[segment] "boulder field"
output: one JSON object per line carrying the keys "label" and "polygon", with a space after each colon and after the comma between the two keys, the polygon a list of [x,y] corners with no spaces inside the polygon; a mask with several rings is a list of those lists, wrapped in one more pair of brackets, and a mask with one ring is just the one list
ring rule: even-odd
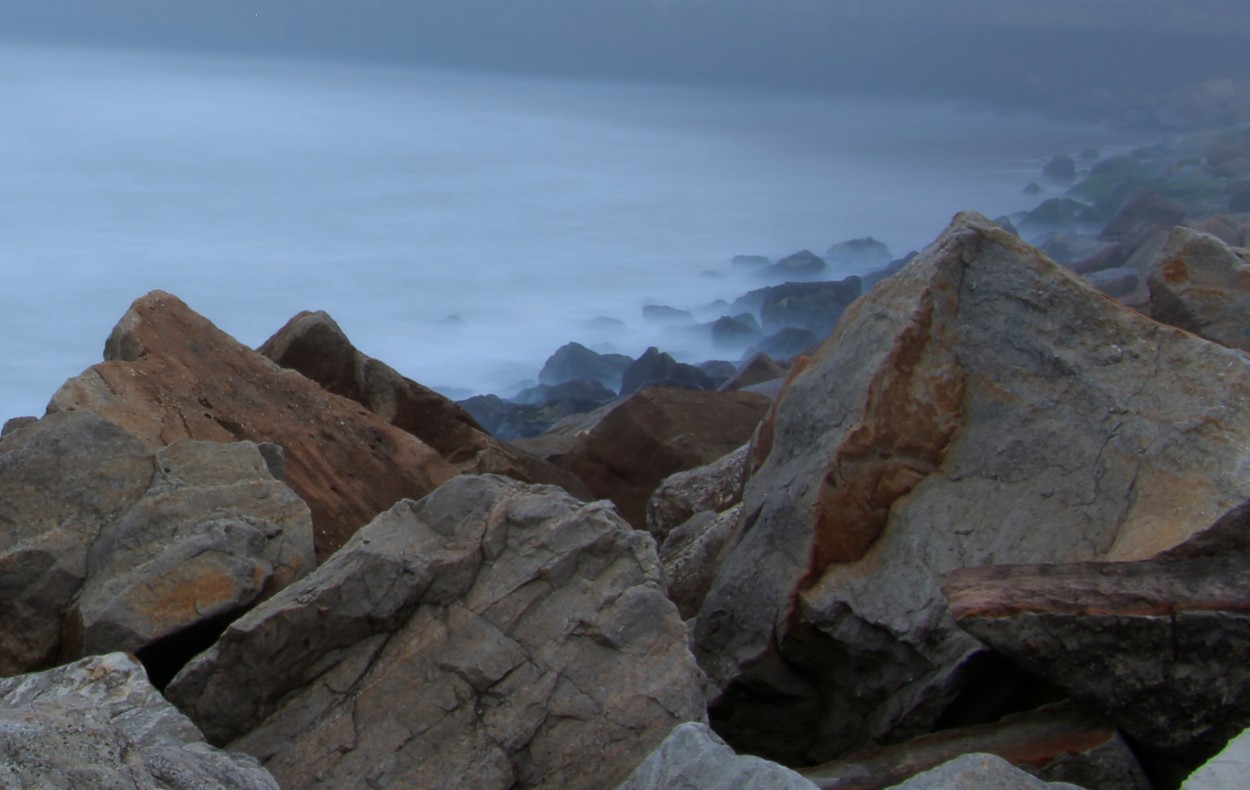
{"label": "boulder field", "polygon": [[[238,344],[173,296],[156,291],[136,301],[106,342],[105,359],[56,391],[43,418],[11,420],[0,437],[0,785],[183,787],[918,788],[1177,788],[1235,786],[1250,720],[1246,583],[1250,573],[1250,369],[1242,335],[1246,252],[1219,235],[1188,228],[1119,233],[1149,291],[1119,302],[986,217],[964,213],[928,248],[859,297],[838,291],[836,328],[808,354],[752,367],[776,375],[762,391],[667,388],[672,371],[636,390],[626,362],[570,347],[543,377],[554,389],[591,372],[630,392],[516,444],[491,435],[464,409],[355,349],[327,314],[300,313],[257,351]],[[1167,205],[1126,201],[1155,224]]]}

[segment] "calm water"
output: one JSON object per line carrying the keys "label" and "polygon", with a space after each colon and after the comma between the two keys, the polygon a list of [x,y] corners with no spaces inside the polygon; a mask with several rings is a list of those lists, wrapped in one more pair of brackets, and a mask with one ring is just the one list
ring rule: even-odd
{"label": "calm water", "polygon": [[[652,302],[691,308],[759,286],[728,266],[734,253],[781,256],[807,247],[818,253],[844,239],[872,234],[900,254],[932,241],[955,211],[968,207],[996,216],[1036,203],[1020,193],[1050,153],[1124,149],[1126,140],[1102,129],[971,112],[924,102],[847,100],[326,64],[10,46],[0,50],[0,268],[0,417],[39,413],[60,383],[98,360],[107,333],[133,299],[155,287],[173,292],[244,343],[256,346],[300,309],[324,309],[336,318],[359,348],[431,387],[496,392],[535,374],[544,359],[564,342],[608,343],[633,356],[654,340],[640,319],[640,306]],[[617,317],[627,329],[605,337],[585,328],[595,316]]]}

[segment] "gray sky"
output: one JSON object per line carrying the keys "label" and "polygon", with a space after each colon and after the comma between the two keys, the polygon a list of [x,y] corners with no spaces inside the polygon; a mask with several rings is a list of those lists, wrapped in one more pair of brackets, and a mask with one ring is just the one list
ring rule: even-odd
{"label": "gray sky", "polygon": [[1242,0],[606,0],[106,0],[5,0],[0,9],[0,31],[10,38],[172,48],[203,48],[289,55],[397,60],[480,68],[642,79],[673,79],[820,90],[894,90],[1007,99],[1026,84],[1148,89],[1216,76],[1250,75],[1250,14],[1238,13]]}

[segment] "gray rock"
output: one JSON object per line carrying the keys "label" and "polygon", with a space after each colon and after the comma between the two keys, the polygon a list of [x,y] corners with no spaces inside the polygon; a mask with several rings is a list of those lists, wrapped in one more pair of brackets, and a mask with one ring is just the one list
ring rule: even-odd
{"label": "gray rock", "polygon": [[1246,787],[1247,779],[1250,774],[1250,730],[1246,730],[1228,742],[1224,749],[1202,766],[1191,774],[1181,786],[1181,790],[1241,790]]}
{"label": "gray rock", "polygon": [[814,790],[816,786],[792,770],[758,757],[737,755],[707,725],[691,722],[677,726],[655,751],[651,753],[616,790],[735,790],[739,788],[768,788],[772,790]]}
{"label": "gray rock", "polygon": [[886,245],[872,237],[866,237],[841,242],[830,247],[825,254],[824,259],[830,266],[858,268],[864,270],[884,266],[892,260],[893,256]]}
{"label": "gray rock", "polygon": [[705,511],[720,512],[727,509],[740,500],[745,475],[749,445],[745,445],[709,464],[670,475],[661,482],[647,502],[646,523],[648,530],[660,544],[673,529],[697,513]]}
{"label": "gray rock", "polygon": [[1250,351],[1250,252],[1231,248],[1216,237],[1181,227],[1176,227],[1150,269],[1148,280],[1150,295],[1149,309],[1151,316],[1157,320],[1179,327],[1231,348]]}
{"label": "gray rock", "polygon": [[587,379],[599,382],[614,392],[619,390],[623,373],[633,360],[627,356],[619,354],[601,354],[572,341],[561,347],[548,358],[539,373],[539,383],[553,386],[572,380]]}
{"label": "gray rock", "polygon": [[160,696],[147,680],[142,667],[132,658],[120,653],[94,657],[48,671],[0,680],[0,786],[7,788],[133,788],[177,790],[277,790],[278,783],[250,756],[222,751],[208,746],[193,724]]}
{"label": "gray rock", "polygon": [[1046,782],[1020,770],[1001,758],[990,754],[970,754],[964,755],[894,786],[898,790],[1082,790],[1075,785],[1063,782]]}
{"label": "gray rock", "polygon": [[720,566],[724,551],[741,516],[741,506],[734,506],[723,512],[704,511],[696,514],[669,532],[662,545],[659,554],[666,577],[668,596],[677,606],[682,617],[687,620],[696,616]]}
{"label": "gray rock", "polygon": [[336,786],[601,787],[619,782],[677,723],[703,718],[702,678],[686,646],[685,629],[664,591],[652,538],[629,527],[604,504],[583,504],[555,487],[528,486],[493,476],[461,476],[419,502],[401,502],[365,527],[321,568],[233,623],[214,647],[191,663],[168,687],[168,696],[202,726],[210,740],[257,755],[284,787]]}
{"label": "gray rock", "polygon": [[809,280],[818,278],[824,275],[828,268],[825,261],[808,250],[802,250],[791,255],[787,256],[760,270],[762,276],[778,281],[797,280]]}
{"label": "gray rock", "polygon": [[775,419],[761,424],[756,455],[761,464],[745,488],[739,529],[695,623],[695,652],[719,695],[710,712],[718,732],[735,748],[787,762],[819,762],[870,745],[927,733],[969,680],[961,670],[983,647],[954,625],[938,587],[937,577],[956,568],[1005,563],[1143,559],[1175,546],[1233,505],[1250,498],[1250,483],[1242,471],[1250,461],[1250,364],[1245,356],[1151,321],[1117,305],[983,217],[964,213],[926,252],[849,309],[835,333],[778,397]]}

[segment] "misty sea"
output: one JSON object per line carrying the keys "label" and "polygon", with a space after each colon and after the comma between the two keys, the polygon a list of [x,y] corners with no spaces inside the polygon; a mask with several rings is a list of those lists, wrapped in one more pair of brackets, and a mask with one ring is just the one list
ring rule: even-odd
{"label": "misty sea", "polygon": [[[504,390],[536,374],[546,356],[570,339],[635,356],[654,340],[639,313],[648,302],[690,309],[760,286],[728,263],[735,253],[778,257],[806,248],[819,254],[838,241],[872,235],[898,255],[931,242],[958,209],[973,209],[995,216],[1031,207],[1040,200],[1021,193],[1051,154],[1095,148],[1111,154],[1141,142],[1098,127],[962,109],[918,100],[844,98],[205,55],[7,46],[0,50],[0,177],[3,181],[0,221],[0,418],[40,413],[61,382],[100,360],[104,339],[132,300],[152,289],[171,291],[243,343],[257,346],[300,309],[329,311],[359,348],[422,383],[459,395]],[[597,316],[618,319],[625,327],[611,331],[587,327]]]}

